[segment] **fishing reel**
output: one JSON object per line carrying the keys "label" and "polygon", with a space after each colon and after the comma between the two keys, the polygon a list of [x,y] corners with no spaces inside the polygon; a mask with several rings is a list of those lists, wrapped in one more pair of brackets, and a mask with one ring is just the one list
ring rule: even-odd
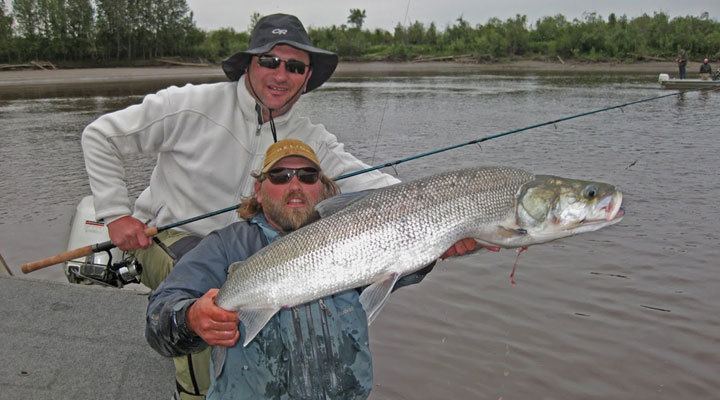
{"label": "fishing reel", "polygon": [[[105,286],[120,288],[131,283],[140,283],[139,276],[142,271],[142,265],[131,255],[113,249],[103,252],[93,253],[81,261],[77,260],[70,261],[66,263],[65,270],[66,277],[71,283],[86,284],[99,284]],[[120,259],[118,262],[113,262],[113,252]]]}
{"label": "fishing reel", "polygon": [[[69,282],[83,284],[97,284],[105,286],[120,288],[131,283],[139,283],[139,276],[142,271],[142,267],[135,257],[113,246],[108,246],[95,250],[89,255],[83,258],[78,258],[67,262],[64,268],[65,274]],[[71,226],[67,249],[71,250],[87,246],[94,243],[99,244],[109,243],[109,235],[105,224],[96,220],[92,196],[85,196],[77,206]]]}

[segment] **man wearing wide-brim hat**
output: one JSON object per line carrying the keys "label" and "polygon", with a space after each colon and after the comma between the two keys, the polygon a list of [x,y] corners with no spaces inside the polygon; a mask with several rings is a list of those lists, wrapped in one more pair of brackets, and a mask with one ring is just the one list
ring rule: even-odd
{"label": "man wearing wide-brim hat", "polygon": [[[261,107],[265,119],[281,115],[288,111],[301,95],[320,86],[331,77],[338,63],[338,56],[333,53],[313,46],[305,30],[299,20],[291,15],[275,14],[260,19],[253,30],[248,49],[235,54],[224,61],[222,67],[229,79],[237,81],[247,72],[250,79],[245,79],[245,85]],[[288,77],[282,81],[288,85],[273,90],[273,81],[286,73]]]}
{"label": "man wearing wide-brim hat", "polygon": [[[326,175],[333,177],[368,167],[346,151],[333,134],[295,113],[293,107],[302,94],[316,89],[330,78],[339,60],[334,53],[314,47],[300,21],[295,16],[276,14],[264,17],[258,21],[251,36],[248,49],[234,54],[223,63],[223,69],[231,81],[213,84],[173,86],[145,97],[142,103],[102,116],[87,126],[82,135],[82,143],[97,219],[106,223],[111,241],[122,250],[132,251],[143,266],[141,282],[152,289],[156,288],[174,265],[169,252],[177,258],[192,245],[192,236],[202,236],[239,220],[237,213],[224,213],[162,232],[156,237],[164,246],[155,244],[143,234],[146,225],[161,226],[238,204],[241,198],[251,195],[254,181],[250,171],[261,170],[264,152],[276,141],[288,138],[299,139],[313,148]],[[176,359],[178,393],[185,399],[202,399],[208,385],[208,352]],[[157,155],[157,161],[148,185],[132,206],[125,180],[124,161],[136,154]],[[337,182],[343,192],[347,192],[387,186],[398,182],[393,176],[374,171]]]}

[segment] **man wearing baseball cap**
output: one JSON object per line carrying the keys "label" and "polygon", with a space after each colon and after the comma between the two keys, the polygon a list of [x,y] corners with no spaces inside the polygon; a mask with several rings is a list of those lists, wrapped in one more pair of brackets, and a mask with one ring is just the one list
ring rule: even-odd
{"label": "man wearing baseball cap", "polygon": [[[144,235],[146,225],[161,226],[227,207],[252,194],[255,181],[249,172],[261,169],[263,155],[270,145],[282,139],[292,138],[301,140],[313,149],[322,168],[328,176],[336,176],[368,167],[346,151],[335,135],[295,113],[293,107],[302,95],[318,88],[330,78],[338,63],[337,54],[313,46],[301,22],[293,15],[275,14],[259,19],[251,35],[248,48],[229,57],[221,65],[230,81],[212,84],[173,86],[145,97],[142,103],[100,117],[85,128],[81,139],[97,220],[106,222],[111,241],[121,250],[132,251],[143,266],[141,282],[152,289],[156,288],[174,266],[174,260],[164,248],[177,257],[196,243],[196,239],[239,220],[237,213],[221,214],[165,231],[156,237],[162,246]],[[132,205],[127,189],[124,160],[135,154],[156,155],[157,161],[147,187]],[[192,364],[198,356],[206,364],[207,355],[190,355],[175,360],[178,373],[178,388],[184,399],[203,398],[207,384],[190,372],[199,369]],[[338,184],[347,192],[383,187],[399,182],[393,176],[374,171],[343,180]]]}
{"label": "man wearing baseball cap", "polygon": [[[338,188],[320,169],[320,161],[311,147],[298,140],[284,139],[270,146],[266,153],[261,171],[255,175],[254,194],[242,202],[239,211],[244,220],[211,233],[181,260],[150,298],[147,314],[146,337],[151,346],[162,355],[180,357],[214,346],[226,348],[226,355],[222,364],[214,358],[208,399],[366,399],[372,388],[372,358],[369,347],[367,318],[359,299],[361,288],[353,289],[278,311],[246,347],[240,341],[238,314],[215,306],[214,299],[227,277],[229,264],[246,259],[277,238],[317,219],[314,207],[317,203],[338,193]],[[398,280],[394,288],[419,283],[431,269],[432,265]]]}

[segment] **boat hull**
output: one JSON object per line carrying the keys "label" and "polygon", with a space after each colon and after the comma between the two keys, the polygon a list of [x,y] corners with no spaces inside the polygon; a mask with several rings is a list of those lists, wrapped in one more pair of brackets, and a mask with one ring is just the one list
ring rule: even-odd
{"label": "boat hull", "polygon": [[671,78],[666,74],[660,74],[659,81],[660,85],[665,89],[703,89],[720,88],[720,80],[702,79],[679,79]]}

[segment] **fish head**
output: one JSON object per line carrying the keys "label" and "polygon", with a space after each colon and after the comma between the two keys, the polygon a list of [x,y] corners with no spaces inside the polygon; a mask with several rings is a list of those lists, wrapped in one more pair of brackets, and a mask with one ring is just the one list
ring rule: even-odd
{"label": "fish head", "polygon": [[578,180],[546,175],[537,175],[534,179],[521,187],[517,195],[516,222],[520,229],[527,232],[529,244],[541,243],[581,233],[594,231],[619,222],[625,213],[622,207],[623,194],[614,186],[606,183]]}

